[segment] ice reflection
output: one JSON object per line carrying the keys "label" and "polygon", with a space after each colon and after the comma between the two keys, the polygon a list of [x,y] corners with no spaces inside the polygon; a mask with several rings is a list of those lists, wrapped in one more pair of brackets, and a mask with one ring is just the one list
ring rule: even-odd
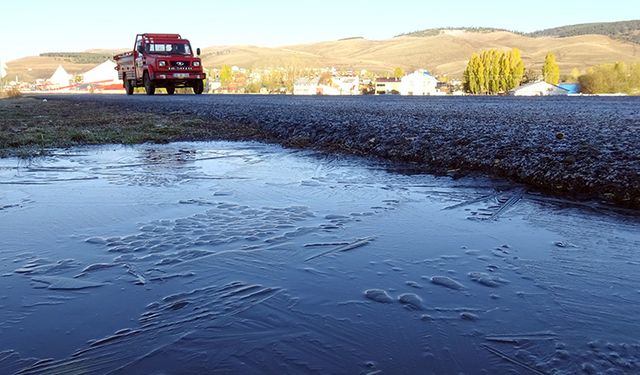
{"label": "ice reflection", "polygon": [[70,373],[209,373],[417,373],[429,369],[434,373],[521,372],[640,371],[640,331],[633,315],[640,301],[640,283],[635,276],[640,265],[638,219],[634,211],[620,215],[602,206],[552,198],[503,182],[474,177],[431,176],[409,168],[412,173],[400,173],[388,164],[256,144],[222,142],[87,148],[61,153],[24,165],[14,159],[0,159],[0,261],[0,373],[45,374]]}

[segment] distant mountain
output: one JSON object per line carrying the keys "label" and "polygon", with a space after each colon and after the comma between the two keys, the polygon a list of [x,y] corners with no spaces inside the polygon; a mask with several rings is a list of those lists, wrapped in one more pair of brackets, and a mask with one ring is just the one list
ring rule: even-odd
{"label": "distant mountain", "polygon": [[101,49],[99,50],[90,50],[83,52],[48,52],[42,53],[38,56],[30,56],[7,62],[8,70],[8,77],[13,80],[17,74],[20,81],[33,81],[37,79],[45,79],[50,77],[59,65],[62,65],[69,74],[79,74],[85,72],[102,63],[116,54],[123,52],[126,49]]}
{"label": "distant mountain", "polygon": [[483,27],[448,27],[446,28],[435,28],[420,30],[412,32],[405,33],[394,36],[396,38],[405,36],[414,37],[426,37],[435,36],[443,33],[462,32],[482,33],[505,32],[510,32],[516,34],[523,34],[519,32],[499,28]]}
{"label": "distant mountain", "polygon": [[415,37],[424,37],[435,36],[440,34],[459,30],[467,32],[486,33],[505,31],[517,34],[536,38],[539,37],[571,37],[585,35],[602,35],[610,37],[614,39],[622,40],[640,44],[640,20],[633,20],[629,21],[609,22],[577,24],[546,29],[528,33],[488,27],[434,28],[421,30],[397,35],[396,37],[408,36]]}
{"label": "distant mountain", "polygon": [[[595,65],[619,61],[640,62],[640,45],[637,39],[640,32],[640,21],[620,22],[567,26],[526,34],[492,28],[453,28],[424,30],[406,34],[385,40],[369,40],[359,37],[351,37],[338,40],[273,48],[253,46],[215,46],[202,48],[202,57],[205,68],[221,67],[224,63],[245,68],[270,68],[285,67],[301,70],[312,68],[334,67],[339,70],[350,70],[357,71],[364,69],[381,74],[390,74],[396,66],[408,71],[424,68],[436,74],[460,78],[471,54],[486,49],[521,49],[526,68],[539,70],[547,53],[555,52],[562,74],[569,74],[573,68],[582,70]],[[7,62],[9,77],[19,76],[20,80],[31,81],[37,78],[49,78],[59,64],[72,74],[85,72],[108,58],[126,49],[113,50],[91,50],[79,53],[52,52],[33,57],[29,57]]]}
{"label": "distant mountain", "polygon": [[206,67],[219,67],[224,64],[236,65],[244,68],[289,67],[299,69],[309,68],[334,67],[339,70],[358,70],[365,69],[373,72],[390,74],[396,66],[408,71],[424,68],[435,74],[447,74],[452,77],[460,78],[470,56],[475,52],[487,49],[521,49],[526,68],[538,70],[542,65],[546,54],[551,51],[556,54],[562,74],[569,74],[573,68],[582,70],[595,65],[617,61],[640,62],[640,45],[633,44],[601,35],[584,35],[562,38],[537,38],[506,31],[463,29],[447,29],[430,36],[400,36],[385,40],[350,39],[272,48],[249,46],[224,46],[204,48],[202,56]]}
{"label": "distant mountain", "polygon": [[112,59],[113,53],[101,53],[79,52],[49,52],[47,53],[41,53],[39,57],[47,57],[58,58],[59,60],[66,61],[77,64],[99,64],[103,62],[108,59]]}
{"label": "distant mountain", "polygon": [[623,40],[635,43],[640,44],[640,20],[625,21],[604,23],[591,23],[572,25],[559,27],[538,31],[528,34],[533,37],[569,37],[583,35],[604,35],[616,39]]}

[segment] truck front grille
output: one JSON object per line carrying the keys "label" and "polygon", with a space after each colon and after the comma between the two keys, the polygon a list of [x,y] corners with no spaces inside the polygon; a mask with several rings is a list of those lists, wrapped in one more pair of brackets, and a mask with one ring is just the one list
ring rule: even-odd
{"label": "truck front grille", "polygon": [[190,67],[190,62],[188,61],[171,61],[170,63],[170,67],[175,70],[189,69]]}

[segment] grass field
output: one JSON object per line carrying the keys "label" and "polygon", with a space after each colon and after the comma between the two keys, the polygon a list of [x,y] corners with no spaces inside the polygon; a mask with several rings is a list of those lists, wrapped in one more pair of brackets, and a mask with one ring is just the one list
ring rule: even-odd
{"label": "grass field", "polygon": [[21,157],[29,157],[47,154],[51,148],[85,145],[110,144],[166,143],[174,141],[229,139],[258,139],[255,129],[203,120],[183,113],[153,114],[105,107],[97,103],[70,104],[66,101],[44,101],[28,97],[4,99],[0,100],[0,157],[16,156]]}

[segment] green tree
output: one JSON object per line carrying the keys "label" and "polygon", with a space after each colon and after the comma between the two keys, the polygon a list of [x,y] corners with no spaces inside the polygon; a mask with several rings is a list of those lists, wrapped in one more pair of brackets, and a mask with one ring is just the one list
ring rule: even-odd
{"label": "green tree", "polygon": [[229,64],[226,64],[222,65],[219,77],[220,77],[220,81],[222,86],[227,86],[232,82],[233,78],[233,73],[232,68]]}
{"label": "green tree", "polygon": [[569,77],[569,79],[573,82],[577,82],[579,77],[581,76],[581,73],[579,69],[574,67],[571,71]]}
{"label": "green tree", "polygon": [[465,70],[464,75],[464,87],[467,92],[474,94],[480,94],[485,92],[485,76],[484,67],[482,63],[481,59],[479,55],[474,53],[471,57]]}
{"label": "green tree", "polygon": [[393,72],[393,77],[398,78],[400,78],[404,76],[405,75],[405,71],[400,67],[395,67],[394,71]]}
{"label": "green tree", "polygon": [[542,74],[545,82],[556,85],[559,83],[560,74],[560,70],[556,60],[555,54],[550,52],[546,55],[544,64],[542,70]]}
{"label": "green tree", "polygon": [[578,81],[580,82],[582,92],[590,94],[607,93],[626,93],[632,95],[640,95],[640,63],[630,64],[619,62],[614,64],[605,64],[596,66],[587,70],[587,73],[579,77]]}
{"label": "green tree", "polygon": [[524,75],[524,65],[520,56],[519,50],[514,49],[508,52],[497,50],[487,50],[483,51],[479,54],[473,54],[463,74],[463,81],[465,90],[470,93],[475,94],[494,94],[505,93],[510,90],[519,85]]}
{"label": "green tree", "polygon": [[515,48],[508,52],[508,57],[510,64],[510,75],[508,81],[507,90],[510,90],[520,85],[523,79],[525,71],[524,63],[523,63],[520,50]]}
{"label": "green tree", "polygon": [[500,63],[499,61],[500,68],[499,89],[500,92],[506,92],[514,87],[511,86],[511,66],[508,52],[500,55]]}

